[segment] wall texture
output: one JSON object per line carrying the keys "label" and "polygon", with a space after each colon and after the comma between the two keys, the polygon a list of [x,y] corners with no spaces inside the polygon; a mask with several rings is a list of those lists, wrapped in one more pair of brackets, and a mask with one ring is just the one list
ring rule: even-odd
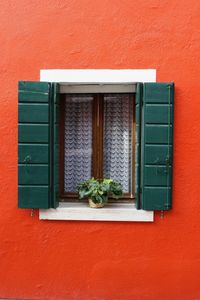
{"label": "wall texture", "polygon": [[[47,0],[43,1],[33,0],[8,1],[2,0],[0,12],[0,37],[1,41],[0,54],[1,85],[0,108],[0,189],[1,193],[0,210],[0,298],[50,299],[85,300],[91,299],[102,300],[200,300],[199,278],[200,274],[200,219],[199,215],[200,205],[200,160],[199,156],[200,140],[200,111],[199,90],[200,58],[199,54],[200,38],[200,2],[195,0],[142,0],[138,1],[126,0],[103,0],[99,1],[79,0]],[[39,221],[37,213],[32,219],[29,210],[17,210],[17,80],[39,80],[39,70],[49,68],[156,68],[158,81],[174,81],[176,85],[174,174],[174,208],[161,219],[158,213],[153,224],[134,223],[126,223]]]}

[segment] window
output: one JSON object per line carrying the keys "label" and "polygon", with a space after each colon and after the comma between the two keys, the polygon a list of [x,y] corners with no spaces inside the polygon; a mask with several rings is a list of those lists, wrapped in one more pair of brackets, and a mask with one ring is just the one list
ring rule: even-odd
{"label": "window", "polygon": [[124,193],[123,199],[134,199],[135,139],[135,107],[134,94],[114,93],[110,94],[106,93],[97,93],[95,94],[62,94],[61,100],[61,124],[60,129],[61,143],[60,176],[61,182],[60,186],[61,190],[61,199],[70,199],[79,198],[76,192],[77,184],[92,177],[97,178],[112,178],[122,184]]}
{"label": "window", "polygon": [[[94,103],[98,94],[102,94],[99,85],[92,84],[90,89],[86,91],[78,89],[72,84],[64,91],[62,84],[49,82],[19,82],[18,160],[18,207],[23,208],[55,208],[59,206],[59,189],[60,185],[59,170],[60,165],[59,160],[59,145],[60,125],[59,120],[63,112],[61,94],[88,94],[87,102],[92,104],[92,116],[88,116],[92,130],[84,161],[86,161],[90,172],[112,173],[116,170],[109,164],[109,143],[116,141],[115,135],[111,134],[111,141],[106,141],[111,127],[106,124],[113,121],[106,104],[109,100],[114,106],[119,100],[118,94],[130,94],[119,84],[122,73],[116,71],[119,77],[115,79],[115,92],[107,87],[102,100],[103,106]],[[135,141],[129,130],[127,131],[132,138],[130,148],[133,154],[128,156],[129,165],[125,179],[130,197],[134,190],[136,207],[142,210],[169,210],[172,206],[172,160],[173,138],[173,107],[174,87],[173,83],[150,83],[150,82],[131,84],[129,79],[129,85],[134,86],[135,94],[133,109],[135,113],[135,130]],[[102,133],[98,133],[95,137],[98,141],[94,145],[102,144],[102,146],[93,146],[95,129],[97,122],[93,122],[95,114],[98,109],[102,119],[101,123]],[[108,78],[112,72],[101,71],[101,75]],[[130,69],[123,73],[124,78],[123,82],[126,82]],[[92,156],[99,151],[95,167]],[[71,102],[73,95],[64,100]],[[75,185],[68,177],[68,183]],[[75,82],[72,71],[71,80]],[[68,147],[70,142],[68,138],[66,142]],[[131,194],[131,183],[134,187]],[[135,78],[132,72],[130,78]],[[122,153],[123,159],[126,154]],[[65,81],[60,79],[61,83]]]}

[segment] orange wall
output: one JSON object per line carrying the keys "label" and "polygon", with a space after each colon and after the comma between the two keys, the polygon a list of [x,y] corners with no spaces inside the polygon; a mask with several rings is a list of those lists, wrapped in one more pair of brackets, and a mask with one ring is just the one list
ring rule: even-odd
{"label": "orange wall", "polygon": [[[0,12],[0,76],[1,80],[0,113],[0,181],[1,187],[0,216],[0,298],[90,300],[195,300],[200,299],[200,212],[200,109],[199,90],[200,58],[199,54],[200,26],[200,2],[196,0],[142,0],[138,1],[126,0],[67,0],[26,0],[14,1],[2,0]],[[17,80],[39,80],[39,70],[49,68],[156,68],[158,81],[174,81],[176,85],[174,174],[174,208],[162,220],[157,213],[154,223],[129,223],[38,221],[38,213],[34,218],[30,218],[30,210],[17,210]]]}

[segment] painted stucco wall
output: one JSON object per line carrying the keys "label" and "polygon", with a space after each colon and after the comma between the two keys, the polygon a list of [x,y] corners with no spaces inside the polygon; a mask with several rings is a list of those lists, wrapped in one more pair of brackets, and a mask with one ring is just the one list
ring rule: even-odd
{"label": "painted stucco wall", "polygon": [[[50,299],[85,300],[91,299],[102,300],[194,300],[200,299],[200,162],[199,154],[200,144],[200,108],[199,91],[200,57],[199,53],[200,39],[200,2],[195,0],[141,0],[137,1],[127,0],[93,0],[47,0],[43,1],[33,0],[8,1],[2,0],[0,6],[0,80],[1,85],[0,108],[0,190],[1,194],[0,209],[0,298]],[[164,220],[156,213],[155,223],[127,223],[39,221],[37,212],[34,218],[30,216],[30,210],[17,210],[17,80],[39,80],[39,70],[51,68],[134,68],[156,68],[158,81],[172,81],[176,82],[174,174],[173,210],[165,215]]]}

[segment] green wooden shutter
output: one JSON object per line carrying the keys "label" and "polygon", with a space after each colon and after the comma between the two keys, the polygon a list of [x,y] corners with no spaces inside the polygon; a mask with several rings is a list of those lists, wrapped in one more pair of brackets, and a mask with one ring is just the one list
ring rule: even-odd
{"label": "green wooden shutter", "polygon": [[146,210],[166,210],[171,209],[172,205],[172,155],[173,133],[173,115],[174,93],[174,83],[145,83],[143,93],[142,122],[141,156],[141,186],[142,190],[141,203],[141,207]]}
{"label": "green wooden shutter", "polygon": [[143,84],[141,83],[137,83],[136,88],[135,108],[135,112],[136,130],[136,142],[135,147],[136,145],[135,154],[136,152],[135,159],[135,193],[136,205],[137,209],[140,209],[141,208],[140,197],[140,173],[141,167],[140,169],[141,155],[141,142],[140,144],[141,138],[141,111],[143,88]]}
{"label": "green wooden shutter", "polygon": [[53,191],[54,191],[54,178],[53,174],[55,171],[52,158],[56,155],[54,151],[52,152],[52,147],[54,144],[54,136],[52,133],[54,127],[54,103],[55,95],[53,91],[53,85],[45,82],[23,82],[19,82],[19,92],[18,97],[19,101],[18,108],[18,208],[43,208],[56,207],[56,203]]}

